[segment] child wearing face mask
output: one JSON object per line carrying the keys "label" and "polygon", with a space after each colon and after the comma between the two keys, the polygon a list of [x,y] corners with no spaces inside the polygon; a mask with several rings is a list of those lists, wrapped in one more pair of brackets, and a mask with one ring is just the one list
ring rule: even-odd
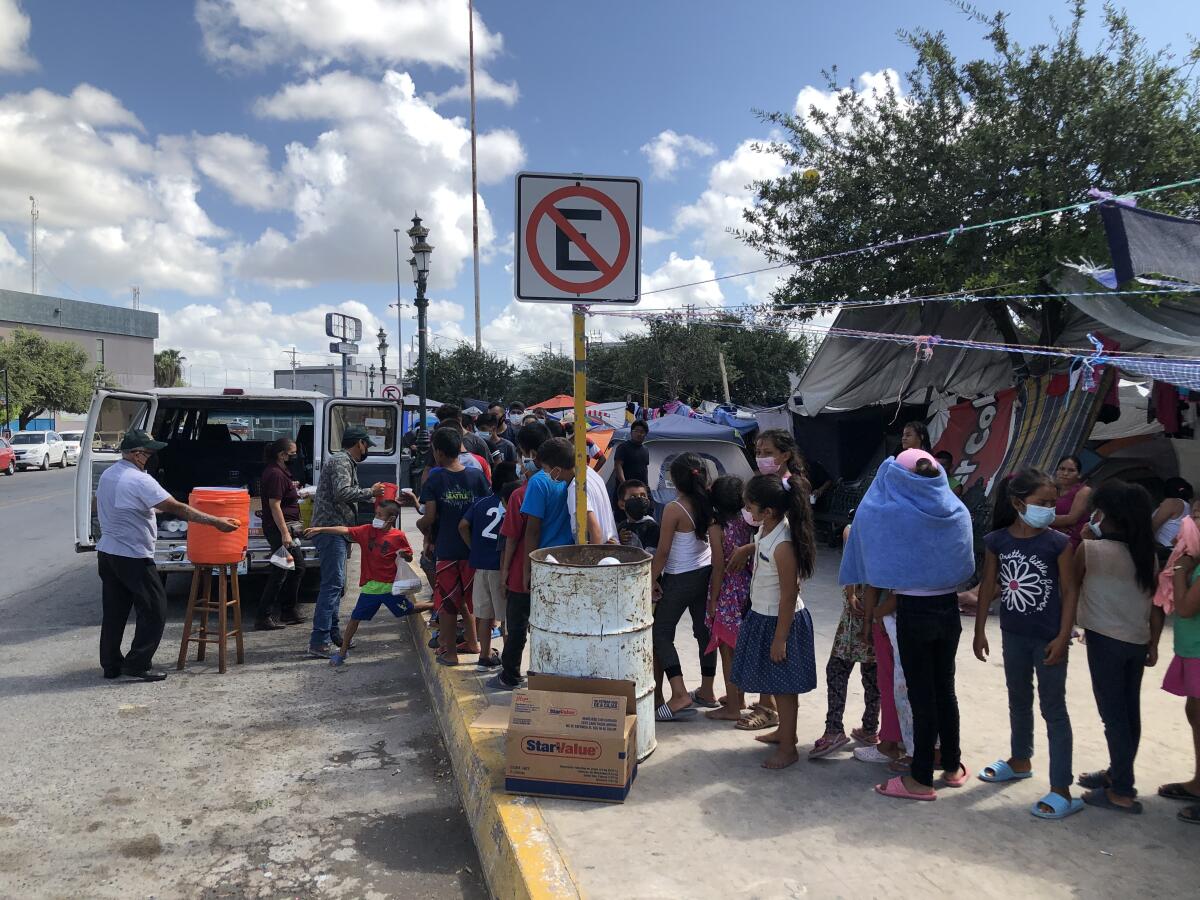
{"label": "child wearing face mask", "polygon": [[396,527],[401,507],[396,501],[384,500],[379,503],[372,523],[353,527],[337,526],[313,527],[305,530],[305,537],[311,537],[320,534],[334,534],[347,537],[361,548],[360,571],[360,594],[344,634],[341,648],[331,656],[331,666],[340,668],[348,656],[353,638],[361,622],[371,620],[382,606],[386,606],[397,618],[410,614],[416,607],[406,595],[394,596],[391,590],[397,574],[397,556],[409,561],[413,560],[413,551],[404,532]]}
{"label": "child wearing face mask", "polygon": [[974,642],[974,655],[985,663],[990,649],[985,628],[991,601],[999,595],[1003,661],[1008,692],[1011,735],[1010,757],[985,766],[977,776],[984,782],[999,783],[1031,778],[1033,747],[1033,683],[1036,672],[1039,703],[1048,733],[1050,792],[1029,809],[1036,818],[1063,819],[1083,809],[1083,800],[1071,796],[1072,731],[1066,703],[1067,656],[1076,610],[1076,590],[1073,578],[1073,551],[1069,536],[1052,529],[1059,492],[1052,479],[1041,470],[1031,469],[1019,472],[1000,484],[991,531],[984,539],[986,555],[980,584]]}
{"label": "child wearing face mask", "polygon": [[618,509],[625,515],[618,527],[618,535],[621,545],[642,548],[653,555],[657,547],[660,535],[660,528],[652,514],[653,507],[648,488],[641,480],[627,479],[618,489]]}

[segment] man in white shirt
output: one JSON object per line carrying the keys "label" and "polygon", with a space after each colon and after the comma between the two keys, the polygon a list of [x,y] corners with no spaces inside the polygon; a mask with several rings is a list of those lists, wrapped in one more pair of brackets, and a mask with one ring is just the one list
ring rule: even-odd
{"label": "man in white shirt", "polygon": [[[127,431],[120,445],[122,460],[104,471],[98,481],[95,500],[102,534],[96,546],[102,589],[103,614],[100,639],[100,659],[105,678],[114,679],[123,675],[147,681],[162,681],[167,675],[150,667],[164,630],[167,602],[164,588],[155,566],[154,551],[157,534],[155,511],[171,514],[191,522],[212,526],[224,532],[232,532],[241,524],[235,519],[213,517],[174,499],[144,468],[153,453],[167,446],[140,430]],[[136,612],[136,628],[129,652],[123,656],[120,648],[131,608]]]}
{"label": "man in white shirt", "polygon": [[[588,543],[594,544],[619,543],[616,523],[604,478],[588,465],[586,469],[586,483],[588,534]],[[576,501],[576,486],[573,478],[568,487],[567,496],[568,510],[571,517],[572,536],[577,534]]]}

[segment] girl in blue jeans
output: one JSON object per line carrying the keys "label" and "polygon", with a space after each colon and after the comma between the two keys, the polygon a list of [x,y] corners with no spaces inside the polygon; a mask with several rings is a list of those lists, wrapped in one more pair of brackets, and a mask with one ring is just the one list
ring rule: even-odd
{"label": "girl in blue jeans", "polygon": [[1051,528],[1059,493],[1051,477],[1033,468],[1017,473],[1002,483],[995,505],[993,531],[984,537],[986,553],[980,585],[973,653],[985,663],[990,650],[985,629],[991,601],[999,595],[1004,668],[1008,693],[1012,754],[981,769],[979,779],[992,784],[1031,778],[1033,746],[1033,683],[1036,672],[1039,703],[1048,734],[1050,765],[1050,792],[1029,809],[1038,818],[1062,819],[1083,809],[1083,800],[1072,797],[1072,731],[1066,703],[1067,654],[1076,611],[1077,593],[1073,578],[1073,553],[1069,537]]}

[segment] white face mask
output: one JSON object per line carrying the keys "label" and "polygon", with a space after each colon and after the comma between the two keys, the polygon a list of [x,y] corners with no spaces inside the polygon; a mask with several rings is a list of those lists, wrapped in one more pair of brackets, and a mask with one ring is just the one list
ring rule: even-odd
{"label": "white face mask", "polygon": [[378,529],[382,529],[386,527],[387,523],[385,520],[378,517],[374,517],[371,523],[374,528]]}
{"label": "white face mask", "polygon": [[1088,527],[1097,538],[1103,537],[1103,533],[1101,527],[1101,523],[1103,520],[1103,515],[1101,512],[1099,520],[1095,516],[1096,514],[1089,520]]}

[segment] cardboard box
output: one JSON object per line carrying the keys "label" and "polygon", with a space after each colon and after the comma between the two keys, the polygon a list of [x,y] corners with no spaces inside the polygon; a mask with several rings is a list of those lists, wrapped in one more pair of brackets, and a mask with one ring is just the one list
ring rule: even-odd
{"label": "cardboard box", "polygon": [[514,793],[616,802],[624,801],[636,776],[636,715],[626,713],[636,707],[633,681],[576,678],[548,675],[531,675],[527,689],[514,690],[506,744],[505,790]]}

